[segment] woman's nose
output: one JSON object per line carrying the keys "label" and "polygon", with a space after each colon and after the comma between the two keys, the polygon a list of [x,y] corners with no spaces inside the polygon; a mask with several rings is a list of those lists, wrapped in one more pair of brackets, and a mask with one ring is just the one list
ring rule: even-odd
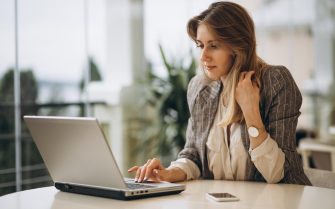
{"label": "woman's nose", "polygon": [[203,62],[208,61],[210,57],[209,58],[209,53],[208,52],[205,48],[203,49],[202,50],[200,56],[200,60]]}

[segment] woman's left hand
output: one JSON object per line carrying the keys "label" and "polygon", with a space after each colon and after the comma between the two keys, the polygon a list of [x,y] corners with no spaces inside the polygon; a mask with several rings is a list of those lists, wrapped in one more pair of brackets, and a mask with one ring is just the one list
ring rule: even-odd
{"label": "woman's left hand", "polygon": [[240,74],[239,81],[236,88],[235,97],[237,102],[241,108],[243,113],[250,112],[257,110],[259,110],[259,102],[260,98],[259,94],[259,88],[256,82],[252,81],[252,75],[256,72],[252,71],[247,71],[249,72],[243,72]]}

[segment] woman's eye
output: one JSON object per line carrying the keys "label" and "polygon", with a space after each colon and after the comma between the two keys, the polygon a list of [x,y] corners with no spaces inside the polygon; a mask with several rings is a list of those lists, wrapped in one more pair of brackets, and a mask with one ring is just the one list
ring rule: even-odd
{"label": "woman's eye", "polygon": [[204,45],[197,44],[196,46],[197,48],[201,48],[202,50],[203,46]]}
{"label": "woman's eye", "polygon": [[217,45],[210,45],[210,47],[216,49],[217,47]]}

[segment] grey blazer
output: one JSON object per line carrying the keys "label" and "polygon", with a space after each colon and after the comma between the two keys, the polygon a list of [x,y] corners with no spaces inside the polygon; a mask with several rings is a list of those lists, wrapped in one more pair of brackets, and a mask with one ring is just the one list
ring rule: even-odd
{"label": "grey blazer", "polygon": [[[301,160],[296,150],[295,133],[301,105],[302,101],[302,96],[293,78],[288,70],[282,66],[270,66],[265,71],[261,78],[262,86],[260,93],[260,106],[261,116],[266,129],[270,136],[274,139],[285,154],[284,177],[280,182],[285,183],[312,185],[304,173]],[[183,150],[180,151],[178,158],[186,158],[191,160],[198,166],[201,173],[201,178],[208,179],[213,179],[213,173],[209,172],[206,150],[206,142],[218,108],[219,96],[223,86],[221,81],[209,81],[202,73],[193,77],[189,84],[187,96],[190,113],[186,135],[186,142]],[[252,181],[266,181],[253,164],[249,155],[247,162],[246,175],[246,179]],[[241,135],[245,149],[248,153],[250,143],[246,125],[244,122],[241,126]]]}

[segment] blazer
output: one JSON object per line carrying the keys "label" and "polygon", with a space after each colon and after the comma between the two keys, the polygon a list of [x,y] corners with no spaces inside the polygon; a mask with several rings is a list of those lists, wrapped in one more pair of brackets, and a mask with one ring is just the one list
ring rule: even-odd
{"label": "blazer", "polygon": [[[303,170],[301,159],[296,150],[295,132],[302,102],[302,96],[290,72],[283,66],[268,66],[261,77],[260,104],[260,109],[262,120],[268,133],[274,139],[285,154],[284,172],[284,176],[280,183],[290,183],[295,184],[312,185]],[[206,150],[206,143],[218,108],[220,93],[223,89],[223,85],[221,81],[211,81],[202,74],[199,74],[192,78],[189,84],[187,94],[188,105],[190,113],[186,134],[186,142],[184,147],[178,155],[178,158],[186,158],[193,161],[199,168],[201,174],[201,178],[208,179],[213,179],[213,173],[209,171]],[[249,154],[246,169],[246,180],[253,181],[266,181],[252,162]],[[246,152],[249,150],[250,142],[245,122],[241,124],[241,136]]]}

